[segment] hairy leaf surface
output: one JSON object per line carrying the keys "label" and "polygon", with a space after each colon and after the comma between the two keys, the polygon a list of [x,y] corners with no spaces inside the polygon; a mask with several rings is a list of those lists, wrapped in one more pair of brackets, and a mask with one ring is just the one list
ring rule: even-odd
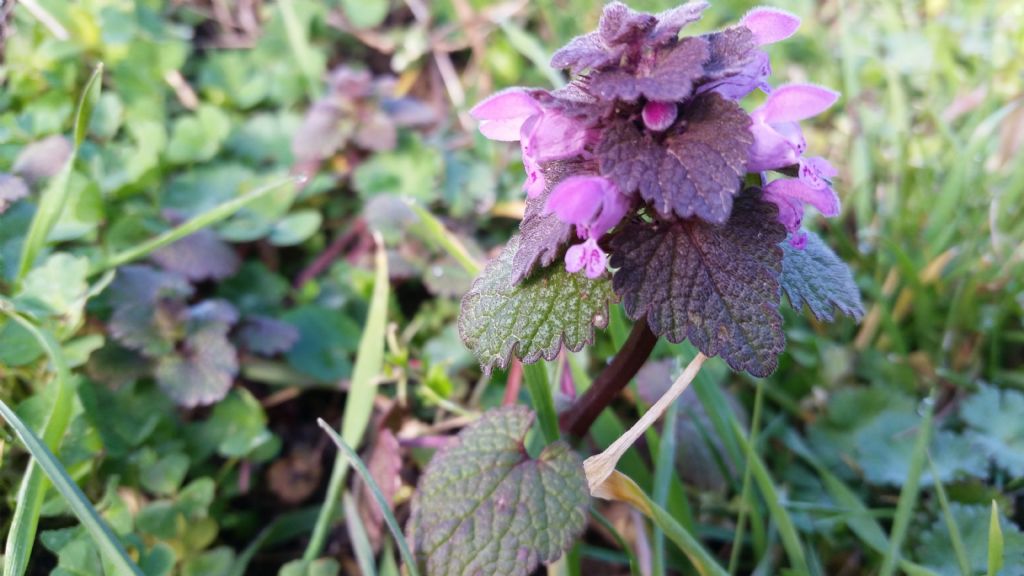
{"label": "hairy leaf surface", "polygon": [[515,236],[508,243],[499,257],[491,262],[463,298],[459,322],[460,337],[475,354],[486,374],[496,365],[501,369],[506,368],[513,353],[528,364],[542,358],[552,360],[563,346],[573,351],[579,351],[584,344],[592,342],[595,326],[605,328],[608,320],[608,303],[615,301],[610,282],[605,278],[591,280],[580,274],[570,274],[561,266],[552,266],[517,285],[513,281],[513,264],[522,242],[522,236]]}
{"label": "hairy leaf surface", "polygon": [[798,249],[785,242],[781,245],[784,253],[781,280],[782,287],[794,309],[801,311],[805,303],[818,320],[830,322],[834,320],[836,310],[858,320],[863,316],[864,311],[859,290],[848,267],[816,234],[808,232],[808,240],[804,249]]}
{"label": "hairy leaf surface", "polygon": [[581,460],[566,443],[559,441],[545,448],[536,460],[526,454],[524,438],[535,418],[526,407],[516,406],[489,412],[459,434],[458,442],[437,453],[421,479],[412,504],[412,515],[407,528],[414,555],[428,576],[471,576],[482,574],[497,576],[525,576],[532,573],[541,562],[550,563],[559,557],[584,530],[589,495]]}
{"label": "hairy leaf surface", "polygon": [[775,207],[760,200],[756,191],[750,189],[738,199],[727,224],[714,225],[694,219],[669,223],[630,223],[613,241],[612,266],[619,268],[613,279],[615,290],[622,297],[627,314],[634,320],[646,319],[653,332],[675,343],[687,339],[708,356],[721,355],[733,369],[764,377],[773,372],[784,346],[781,316],[777,309],[780,296],[779,276],[782,254],[777,245],[786,235],[777,220]]}
{"label": "hairy leaf surface", "polygon": [[525,214],[520,224],[521,236],[520,245],[513,259],[512,282],[517,284],[530,275],[536,266],[547,267],[557,260],[562,254],[562,249],[573,237],[573,226],[562,221],[553,213],[544,213],[548,198],[553,188],[566,177],[574,174],[576,169],[574,164],[565,162],[550,162],[544,168],[546,187],[543,193],[534,198],[527,200]]}
{"label": "hairy leaf surface", "polygon": [[709,44],[710,55],[705,65],[705,77],[710,80],[718,79],[742,71],[756,56],[758,47],[753,34],[747,26],[735,26],[705,36]]}
{"label": "hairy leaf surface", "polygon": [[704,63],[709,57],[708,41],[699,37],[689,37],[674,45],[655,52],[654,62],[649,65],[641,65],[633,72],[621,69],[614,69],[596,72],[592,75],[590,85],[595,94],[604,99],[615,99],[633,102],[642,96],[655,101],[672,102],[684,100],[692,94],[694,82],[704,74]]}
{"label": "hairy leaf surface", "polygon": [[626,194],[637,192],[663,217],[670,218],[674,215],[684,218],[696,216],[709,222],[722,223],[730,216],[734,197],[740,189],[741,179],[746,170],[746,160],[753,139],[749,131],[750,119],[739,106],[715,94],[707,94],[682,107],[678,126],[661,145],[648,133],[643,132],[631,122],[620,122],[607,129],[595,151],[600,163],[601,173],[612,180]]}

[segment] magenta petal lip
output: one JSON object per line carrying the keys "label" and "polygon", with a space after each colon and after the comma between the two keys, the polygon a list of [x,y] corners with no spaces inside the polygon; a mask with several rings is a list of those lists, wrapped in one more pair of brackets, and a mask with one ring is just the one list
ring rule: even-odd
{"label": "magenta petal lip", "polygon": [[741,19],[740,24],[751,30],[759,45],[772,44],[786,39],[793,35],[799,27],[801,22],[800,18],[786,11],[778,9],[765,7],[758,7],[750,11]]}

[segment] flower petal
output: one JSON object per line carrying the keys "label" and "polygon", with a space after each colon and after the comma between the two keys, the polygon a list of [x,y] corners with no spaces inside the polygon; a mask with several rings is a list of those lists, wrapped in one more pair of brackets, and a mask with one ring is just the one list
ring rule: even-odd
{"label": "flower petal", "polygon": [[469,113],[471,117],[482,122],[479,127],[482,134],[491,140],[508,141],[514,141],[519,140],[522,127],[527,119],[540,113],[540,107],[524,88],[511,88],[492,95],[472,108]]}
{"label": "flower petal", "polygon": [[770,124],[796,122],[810,118],[823,112],[835,103],[839,97],[839,93],[827,88],[810,84],[788,84],[780,87],[771,92],[764,104],[752,113],[753,118]]}
{"label": "flower petal", "polygon": [[781,41],[793,35],[799,27],[801,22],[799,17],[783,10],[765,7],[759,7],[750,11],[741,19],[740,24],[750,29],[759,45],[765,45]]}
{"label": "flower petal", "polygon": [[755,139],[748,156],[747,170],[751,172],[758,172],[786,167],[797,163],[799,159],[801,150],[799,146],[794,145],[794,138],[792,134],[787,135],[779,132],[776,127],[762,123],[754,122],[751,126],[750,130]]}
{"label": "flower petal", "polygon": [[619,192],[617,187],[608,179],[600,176],[572,176],[559,183],[552,191],[546,207],[547,212],[554,212],[559,219],[566,223],[576,225],[581,236],[596,239],[608,232],[611,228],[618,224],[628,211],[630,206],[629,200]]}
{"label": "flower petal", "polygon": [[588,140],[589,132],[579,121],[568,117],[556,111],[545,110],[535,123],[525,127],[525,131],[529,131],[528,148],[531,155],[539,162],[544,162],[567,159],[580,154],[583,150]]}
{"label": "flower petal", "polygon": [[769,183],[765,188],[765,192],[771,196],[785,198],[812,205],[823,215],[827,217],[833,217],[839,215],[841,206],[839,198],[833,189],[828,186],[821,189],[812,188],[799,179],[787,178],[782,178]]}

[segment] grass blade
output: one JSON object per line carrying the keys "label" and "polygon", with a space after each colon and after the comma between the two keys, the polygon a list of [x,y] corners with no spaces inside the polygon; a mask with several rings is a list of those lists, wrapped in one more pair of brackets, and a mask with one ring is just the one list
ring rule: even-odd
{"label": "grass blade", "polygon": [[791,518],[782,503],[773,481],[769,474],[765,465],[748,440],[734,416],[732,422],[735,436],[746,455],[753,478],[757,484],[767,505],[773,521],[779,530],[779,534],[788,558],[793,568],[802,574],[811,574],[808,566],[801,541]]}
{"label": "grass blade", "polygon": [[[383,369],[387,318],[387,308],[390,290],[386,253],[382,238],[375,234],[377,248],[375,257],[376,271],[373,290],[366,322],[362,335],[341,422],[341,436],[348,445],[357,446],[361,443],[370,420],[378,378]],[[349,459],[339,457],[334,463],[325,499],[308,545],[302,558],[308,562],[319,556],[330,527],[334,519],[348,467]]]}
{"label": "grass blade", "polygon": [[[78,486],[70,477],[47,446],[30,430],[4,402],[0,400],[0,414],[15,431],[40,467],[63,497],[72,511],[89,533],[102,553],[116,568],[118,574],[132,574],[142,576],[141,572],[128,556],[119,539],[102,519]],[[14,564],[8,558],[8,567]]]}
{"label": "grass blade", "polygon": [[233,215],[250,204],[289,183],[302,183],[302,177],[290,177],[267,185],[225,202],[137,246],[125,250],[110,257],[92,269],[90,274],[97,274],[144,258],[155,251],[203,229],[226,219]]}
{"label": "grass blade", "polygon": [[[4,576],[19,576],[25,572],[34,545],[39,516],[47,487],[46,478],[36,459],[29,463],[18,493],[17,503],[5,548]],[[43,428],[42,439],[49,449],[55,451],[70,422],[72,408],[73,392],[70,382],[70,370],[57,341],[51,334],[38,328],[30,321],[13,310],[13,306],[4,300],[0,300],[0,312],[7,316],[30,333],[46,353],[55,371],[55,378],[52,385],[56,386],[53,404]]]}
{"label": "grass blade", "polygon": [[1004,553],[1004,541],[1000,523],[998,506],[995,500],[992,500],[991,511],[988,540],[988,565],[987,572],[988,576],[996,576],[1003,567]]}
{"label": "grass blade", "polygon": [[[677,445],[676,428],[679,411],[679,401],[673,403],[665,413],[655,469],[653,489],[653,501],[659,506],[665,508],[667,504],[671,479],[675,474],[675,462]],[[652,576],[664,576],[666,572],[666,561],[665,538],[664,532],[658,527],[654,529],[652,539],[653,558],[652,567]]]}
{"label": "grass blade", "polygon": [[418,576],[415,560],[408,546],[401,529],[390,508],[382,492],[363,462],[352,448],[322,419],[318,419],[318,425],[328,434],[343,456],[340,460],[344,460],[352,466],[370,489],[383,514],[385,521],[393,536],[410,576]]}
{"label": "grass blade", "polygon": [[[793,452],[802,458],[816,471],[826,491],[835,503],[844,510],[842,519],[857,538],[880,555],[884,555],[888,546],[886,534],[871,511],[849,487],[822,465],[806,446],[798,435],[790,431],[785,442]],[[901,558],[899,562],[900,568],[909,576],[938,576],[934,571]]]}
{"label": "grass blade", "polygon": [[[744,471],[740,500],[741,506],[737,520],[735,534],[728,567],[729,574],[735,574],[736,569],[743,546],[744,535],[748,511],[754,508],[757,504],[754,500],[751,492],[752,474],[751,458],[748,454]],[[757,380],[754,407],[750,430],[750,443],[756,446],[758,433],[763,405],[763,381]]]}
{"label": "grass blade", "polygon": [[475,277],[479,274],[481,266],[460,241],[450,232],[445,227],[436,217],[423,207],[411,201],[407,204],[414,213],[421,219],[419,230],[422,239],[442,249],[455,259],[470,275]]}
{"label": "grass blade", "polygon": [[86,84],[80,96],[76,110],[73,131],[73,142],[71,152],[65,163],[60,170],[50,181],[41,195],[37,211],[31,223],[24,241],[20,262],[14,284],[18,285],[31,269],[37,257],[44,247],[49,236],[68,202],[68,184],[80,146],[86,135],[93,105],[98,98],[101,89],[103,65],[98,63]]}
{"label": "grass blade", "polygon": [[601,486],[606,490],[606,498],[631,504],[656,524],[664,533],[687,557],[701,576],[727,576],[726,572],[703,546],[665,510],[650,499],[632,479],[617,471],[613,471]]}
{"label": "grass blade", "polygon": [[889,546],[880,572],[881,576],[893,576],[896,566],[919,493],[920,485],[919,481],[925,464],[930,437],[934,411],[934,390],[927,404],[927,410],[919,430],[912,455],[907,479],[901,491],[889,540]]}
{"label": "grass blade", "polygon": [[559,437],[558,417],[555,407],[550,383],[545,365],[542,361],[531,364],[523,364],[523,370],[524,380],[532,401],[533,407],[537,415],[546,445],[555,442]]}
{"label": "grass blade", "polygon": [[628,558],[631,576],[640,576],[642,572],[639,565],[639,562],[628,543],[611,522],[594,507],[591,507],[591,516],[612,535],[620,549]]}
{"label": "grass blade", "polygon": [[950,508],[947,495],[929,451],[927,458],[935,489],[938,496],[941,508],[943,512],[944,518],[957,561],[958,566],[963,576],[971,576],[972,572],[964,543],[958,526]]}
{"label": "grass blade", "polygon": [[346,492],[343,496],[343,505],[345,521],[354,554],[362,576],[377,576],[377,571],[372,546],[354,500],[350,492]]}

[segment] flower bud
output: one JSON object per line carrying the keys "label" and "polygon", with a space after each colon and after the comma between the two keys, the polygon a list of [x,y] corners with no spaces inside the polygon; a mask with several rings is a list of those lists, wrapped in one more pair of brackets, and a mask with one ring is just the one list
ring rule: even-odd
{"label": "flower bud", "polygon": [[670,102],[665,102],[649,101],[645,105],[642,111],[642,117],[645,125],[648,129],[658,132],[663,131],[670,127],[675,121],[677,117],[677,104]]}

